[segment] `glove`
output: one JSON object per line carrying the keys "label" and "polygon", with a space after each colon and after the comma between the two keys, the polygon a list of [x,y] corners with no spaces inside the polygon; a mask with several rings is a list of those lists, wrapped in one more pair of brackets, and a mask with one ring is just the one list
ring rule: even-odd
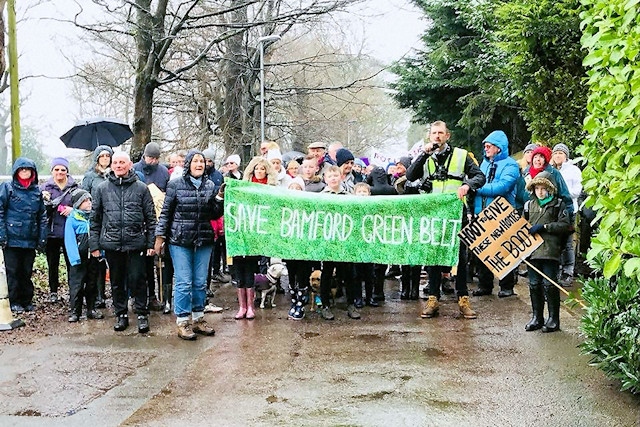
{"label": "glove", "polygon": [[542,231],[544,230],[544,225],[540,224],[536,224],[530,227],[529,233],[533,235],[534,234],[538,234]]}
{"label": "glove", "polygon": [[161,237],[156,237],[154,246],[154,250],[159,257],[163,257],[164,245],[164,239]]}
{"label": "glove", "polygon": [[222,183],[217,194],[217,198],[218,197],[222,199],[224,198],[224,194],[226,185],[226,183]]}

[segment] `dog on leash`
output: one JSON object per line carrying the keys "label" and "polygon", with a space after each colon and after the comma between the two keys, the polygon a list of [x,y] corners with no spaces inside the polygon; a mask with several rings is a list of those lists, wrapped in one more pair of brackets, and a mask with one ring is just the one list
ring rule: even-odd
{"label": "dog on leash", "polygon": [[280,282],[281,277],[288,274],[285,265],[281,263],[274,263],[268,267],[266,274],[261,274],[259,273],[254,275],[254,280],[256,293],[260,295],[260,308],[264,310],[267,298],[270,298],[270,303],[271,307],[275,307],[274,300],[276,293],[277,286]]}

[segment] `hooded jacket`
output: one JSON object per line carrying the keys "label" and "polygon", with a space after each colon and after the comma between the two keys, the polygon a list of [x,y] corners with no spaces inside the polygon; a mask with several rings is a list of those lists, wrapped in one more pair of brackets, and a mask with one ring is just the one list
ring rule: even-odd
{"label": "hooded jacket", "polygon": [[396,195],[397,193],[396,189],[389,183],[389,178],[384,169],[380,167],[374,167],[371,172],[367,178],[366,182],[371,186],[371,195]]}
{"label": "hooded jacket", "polygon": [[545,242],[531,254],[530,259],[552,260],[559,261],[562,252],[565,246],[566,238],[571,233],[571,227],[569,214],[566,205],[562,199],[556,195],[557,183],[553,175],[546,171],[542,171],[527,185],[532,187],[537,184],[546,186],[554,196],[552,200],[543,206],[540,205],[534,194],[533,199],[526,202],[524,208],[524,218],[528,220],[530,224],[534,225],[538,224],[546,226],[539,234]]}
{"label": "hooded jacket", "polygon": [[142,174],[144,178],[144,182],[148,185],[152,183],[156,185],[161,191],[165,192],[170,178],[170,175],[167,167],[162,164],[149,165],[143,159],[133,165],[133,170]]}
{"label": "hooded jacket", "polygon": [[113,171],[107,172],[107,180],[96,187],[93,192],[93,204],[90,219],[90,236],[89,243],[90,251],[99,250],[108,250],[124,252],[135,251],[140,251],[153,248],[156,223],[153,200],[147,186],[139,180],[135,172],[131,169],[124,177],[117,177]]}
{"label": "hooded jacket", "polygon": [[501,149],[492,160],[491,160],[484,155],[480,168],[486,177],[486,181],[484,185],[477,190],[474,205],[474,213],[477,214],[490,204],[498,196],[504,197],[512,206],[515,206],[515,189],[517,181],[521,174],[519,166],[515,160],[509,157],[508,140],[506,134],[502,131],[494,131],[485,138],[484,141],[492,144]]}
{"label": "hooded jacket", "polygon": [[81,188],[91,193],[94,187],[106,180],[106,174],[109,170],[109,167],[103,172],[97,169],[98,159],[101,152],[105,151],[109,152],[112,157],[113,155],[113,151],[111,147],[106,145],[99,145],[94,151],[92,157],[92,164],[89,170],[86,172],[81,185]]}
{"label": "hooded jacket", "polygon": [[[38,186],[38,175],[35,162],[25,157],[19,157],[15,162],[12,169],[12,181],[1,184],[0,189],[0,245],[4,246],[29,249],[44,248],[47,235],[47,217],[41,191]],[[18,170],[25,167],[33,170],[32,179],[28,187],[24,187],[19,182],[17,176]]]}
{"label": "hooded jacket", "polygon": [[196,154],[204,156],[202,152],[193,150],[186,155],[183,176],[169,182],[165,198],[156,229],[156,236],[165,238],[167,244],[185,247],[196,247],[214,245],[214,231],[210,222],[219,218],[223,215],[223,202],[216,199],[217,192],[214,183],[203,174],[201,184],[197,188],[192,181],[189,171],[191,162]]}
{"label": "hooded jacket", "polygon": [[48,228],[48,238],[57,238],[62,239],[64,236],[65,223],[68,218],[61,214],[58,208],[60,206],[72,206],[71,198],[71,194],[78,186],[72,176],[68,175],[67,182],[64,188],[61,189],[55,182],[53,178],[51,178],[41,186],[41,191],[48,191],[51,195],[50,200],[52,201],[62,196],[57,206],[47,206]]}

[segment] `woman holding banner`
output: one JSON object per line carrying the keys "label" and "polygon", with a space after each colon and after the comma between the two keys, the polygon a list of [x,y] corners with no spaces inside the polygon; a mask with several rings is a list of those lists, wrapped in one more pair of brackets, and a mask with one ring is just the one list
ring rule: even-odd
{"label": "woman holding banner", "polygon": [[[251,320],[255,318],[254,300],[255,300],[254,276],[259,270],[259,266],[260,256],[234,256],[233,259],[237,283],[237,295],[239,303],[239,309],[235,316],[236,321],[244,318]],[[250,162],[244,172],[243,180],[259,184],[276,185],[277,179],[277,174],[269,161],[263,157],[254,157]]]}

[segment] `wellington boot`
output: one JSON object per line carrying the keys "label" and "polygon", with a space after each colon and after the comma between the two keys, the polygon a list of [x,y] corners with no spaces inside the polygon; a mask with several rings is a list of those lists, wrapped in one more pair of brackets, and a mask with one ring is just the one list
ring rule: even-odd
{"label": "wellington boot", "polygon": [[254,288],[248,288],[246,291],[246,319],[251,320],[255,319],[255,310],[254,305],[255,297],[256,293]]}
{"label": "wellington boot", "polygon": [[198,339],[196,335],[193,331],[188,321],[182,321],[177,323],[177,332],[179,337],[184,340],[193,340]]}
{"label": "wellington boot", "polygon": [[559,316],[560,306],[560,294],[559,289],[552,285],[547,285],[543,287],[546,298],[548,311],[549,316],[542,328],[542,332],[552,332],[556,331],[560,329],[560,320]]}
{"label": "wellington boot", "polygon": [[543,309],[544,311],[544,301],[543,288],[539,285],[529,285],[532,308],[532,318],[525,326],[525,331],[533,331],[542,328],[544,320]]}
{"label": "wellington boot", "polygon": [[430,318],[438,315],[439,307],[439,303],[436,296],[431,295],[428,298],[424,308],[421,314],[421,318]]}
{"label": "wellington boot", "polygon": [[238,288],[237,291],[237,295],[239,303],[239,309],[234,317],[237,321],[238,320],[245,318],[247,311],[247,289],[245,288]]}

